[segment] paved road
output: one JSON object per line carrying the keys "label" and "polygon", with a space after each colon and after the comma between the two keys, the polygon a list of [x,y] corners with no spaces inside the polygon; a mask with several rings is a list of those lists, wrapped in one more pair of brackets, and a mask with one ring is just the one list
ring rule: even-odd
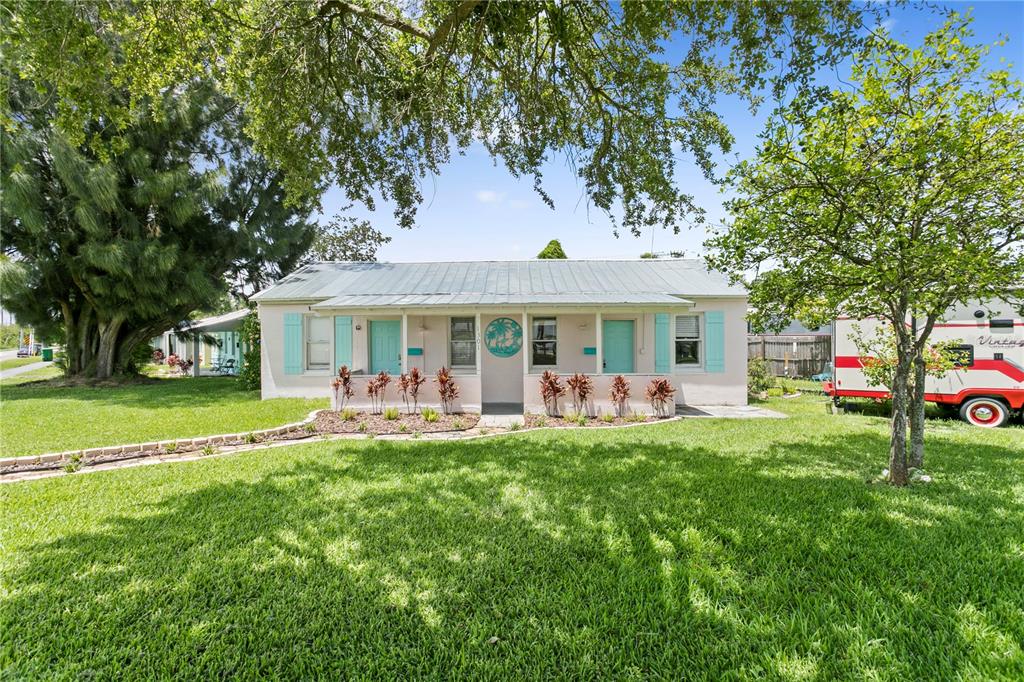
{"label": "paved road", "polygon": [[17,349],[11,349],[9,350],[4,350],[0,351],[0,360],[8,359],[11,358],[15,358],[17,354]]}
{"label": "paved road", "polygon": [[27,372],[47,367],[51,365],[51,362],[36,362],[0,372],[0,379],[4,379],[18,375]]}

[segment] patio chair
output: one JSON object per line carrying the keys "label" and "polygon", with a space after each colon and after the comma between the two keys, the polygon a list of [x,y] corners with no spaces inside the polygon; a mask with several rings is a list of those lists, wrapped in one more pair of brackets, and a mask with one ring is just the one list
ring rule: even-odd
{"label": "patio chair", "polygon": [[215,368],[216,371],[222,375],[234,375],[237,369],[235,358],[229,358],[217,364]]}

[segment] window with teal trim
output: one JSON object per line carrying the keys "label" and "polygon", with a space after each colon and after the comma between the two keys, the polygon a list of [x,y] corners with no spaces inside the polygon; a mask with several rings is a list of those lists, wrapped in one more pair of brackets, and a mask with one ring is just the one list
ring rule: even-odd
{"label": "window with teal trim", "polygon": [[306,318],[306,370],[331,370],[331,337],[333,330],[333,322],[331,318],[310,316]]}
{"label": "window with teal trim", "polygon": [[675,364],[682,366],[700,366],[702,361],[701,350],[701,328],[699,315],[677,315],[675,322]]}

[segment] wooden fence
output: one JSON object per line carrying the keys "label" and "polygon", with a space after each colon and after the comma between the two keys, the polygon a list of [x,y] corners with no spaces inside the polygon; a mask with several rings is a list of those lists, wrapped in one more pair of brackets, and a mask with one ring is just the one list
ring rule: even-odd
{"label": "wooden fence", "polygon": [[761,358],[768,361],[772,374],[776,376],[808,377],[822,372],[831,360],[831,337],[818,335],[769,336],[760,335],[748,335],[748,358]]}

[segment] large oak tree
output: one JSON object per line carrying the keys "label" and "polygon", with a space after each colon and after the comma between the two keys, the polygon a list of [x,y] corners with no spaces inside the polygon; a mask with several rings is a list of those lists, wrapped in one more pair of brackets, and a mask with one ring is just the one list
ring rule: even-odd
{"label": "large oak tree", "polygon": [[[766,89],[777,95],[809,92],[815,69],[836,64],[858,40],[862,13],[844,0],[813,2],[658,2],[579,0],[532,2],[352,0],[178,0],[169,3],[132,0],[82,0],[53,3],[12,0],[5,48],[22,75],[54,84],[61,128],[77,133],[83,120],[102,118],[116,128],[130,125],[135,111],[176,84],[199,75],[211,77],[242,104],[257,147],[285,173],[290,196],[297,201],[316,196],[328,183],[337,183],[351,199],[372,206],[377,195],[394,203],[399,224],[412,225],[422,176],[437,172],[451,155],[478,141],[514,175],[532,177],[542,197],[541,170],[555,156],[566,158],[581,179],[591,202],[633,233],[652,226],[671,227],[703,219],[703,211],[673,177],[677,159],[686,156],[711,175],[713,153],[730,149],[733,137],[714,109],[719,95],[736,95],[755,105]],[[129,106],[114,106],[103,94],[114,83],[133,94]]]}

